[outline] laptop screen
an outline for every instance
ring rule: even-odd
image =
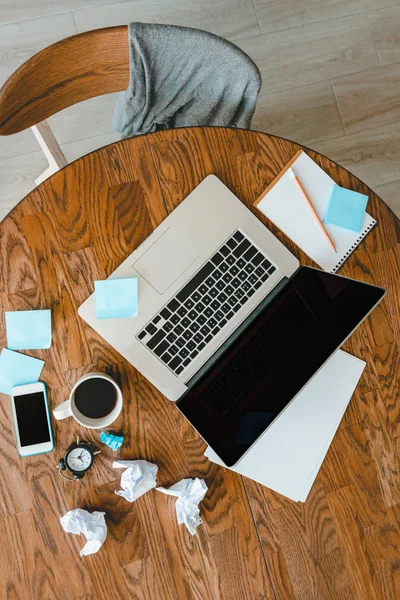
[[[301,267],[272,301],[261,312],[190,390],[177,402],[177,406],[227,466],[233,466],[257,439],[269,426],[333,353],[345,340],[384,295],[385,291],[381,288],[307,267]]]

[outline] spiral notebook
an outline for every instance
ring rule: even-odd
[[[291,160],[284,169],[253,204],[324,270],[335,273],[360,243],[377,222],[366,211],[361,230],[358,234],[334,225],[324,224],[326,229],[336,248],[336,254],[330,246],[296,184],[287,171],[291,167],[299,179],[319,217],[323,220],[334,180],[322,169],[301,149]]]

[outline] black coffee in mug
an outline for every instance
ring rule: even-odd
[[[94,419],[100,419],[105,417],[112,412],[116,405],[117,399],[117,391],[114,385],[106,379],[98,377],[94,377],[86,380],[79,384],[75,391],[74,396],[75,405],[82,415]]]

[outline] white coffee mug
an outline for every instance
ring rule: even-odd
[[[77,422],[85,427],[93,429],[100,429],[108,427],[117,419],[122,409],[123,402],[121,389],[111,377],[103,373],[92,372],[85,375],[76,382],[71,391],[69,399],[59,405],[53,410],[53,414],[56,419],[59,420],[72,416]],[[91,378],[102,378],[112,383],[116,391],[116,403],[112,411],[104,417],[100,418],[90,418],[82,414],[78,409],[75,402],[75,392],[81,383]]]

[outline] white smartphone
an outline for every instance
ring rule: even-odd
[[[53,436],[45,384],[41,382],[16,386],[12,388],[11,401],[17,441],[18,451],[21,456],[27,456],[49,452],[54,448]]]

